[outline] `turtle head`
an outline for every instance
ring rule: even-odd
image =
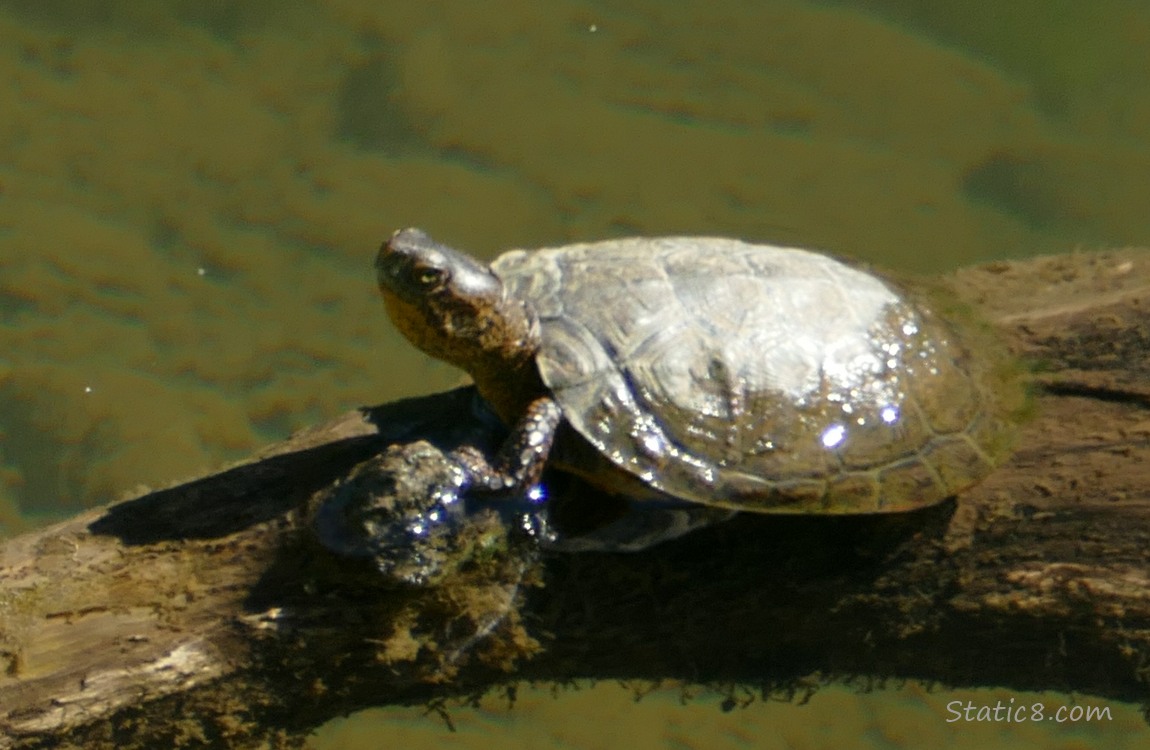
[[[484,392],[487,385],[501,382],[514,384],[526,366],[530,365],[538,348],[539,332],[535,316],[524,301],[508,298],[503,283],[488,266],[463,253],[436,242],[421,230],[410,228],[397,231],[382,247],[376,259],[377,278],[389,315],[396,326],[410,341],[426,353],[467,370]]]

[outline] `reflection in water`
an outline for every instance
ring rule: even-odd
[[[975,706],[1039,706],[1047,716],[1076,702],[1063,695],[996,690],[932,691],[915,684],[870,692],[843,687],[822,687],[804,704],[749,699],[752,693],[736,689],[730,697],[699,689],[609,683],[556,690],[520,686],[514,706],[494,694],[483,701],[481,707],[448,709],[454,733],[435,715],[410,707],[370,710],[346,720],[332,721],[314,737],[316,750],[328,750],[376,747],[384,735],[396,746],[438,748],[491,748],[495,742],[535,748],[612,748],[625,736],[627,748],[668,748],[790,750],[797,748],[944,748],[948,750],[981,750],[985,748],[1071,748],[1102,747],[1126,750],[1143,747],[1148,731],[1136,707],[1080,697],[1077,705],[1110,706],[1110,722],[1063,722],[1055,728],[1041,723],[954,721],[954,701]]]

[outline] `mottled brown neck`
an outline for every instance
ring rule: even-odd
[[[524,413],[528,405],[546,391],[532,355],[527,357],[520,357],[518,361],[498,358],[483,358],[472,363],[466,367],[481,394],[508,427],[512,427]]]

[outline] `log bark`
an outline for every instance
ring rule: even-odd
[[[638,554],[548,554],[516,589],[489,568],[427,591],[380,586],[370,567],[331,555],[315,541],[311,521],[316,495],[386,445],[424,439],[449,447],[475,438],[467,419],[468,389],[358,411],[304,433],[224,471],[87,513],[62,524],[7,541],[0,549],[0,748],[290,745],[331,717],[371,705],[439,702],[529,680],[564,682],[579,678],[677,679],[723,687],[734,703],[753,695],[803,692],[829,680],[916,678],[950,685],[1069,691],[1128,701],[1150,700],[1150,254],[1139,249],[995,263],[954,273],[944,283],[984,317],[1032,371],[1035,404],[1011,459],[987,480],[951,503],[890,517],[776,517],[745,515]],[[492,620],[513,592],[519,595],[509,616]]]

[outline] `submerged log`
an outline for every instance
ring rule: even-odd
[[[469,388],[359,411],[305,432],[227,470],[97,510],[0,546],[0,748],[210,746],[292,745],[327,719],[370,705],[435,702],[533,680],[563,682],[578,678],[675,679],[730,687],[731,696],[796,691],[829,680],[915,678],[952,685],[1067,691],[1147,703],[1150,694],[1150,252],[1129,250],[998,263],[957,272],[945,282],[994,326],[1015,353],[1033,366],[1034,405],[1012,458],[984,482],[951,503],[890,517],[777,517],[745,515],[637,554],[549,554],[524,574],[497,560],[432,589],[388,589],[368,565],[332,556],[314,540],[315,496],[389,444],[425,439],[444,449],[473,440]]]

